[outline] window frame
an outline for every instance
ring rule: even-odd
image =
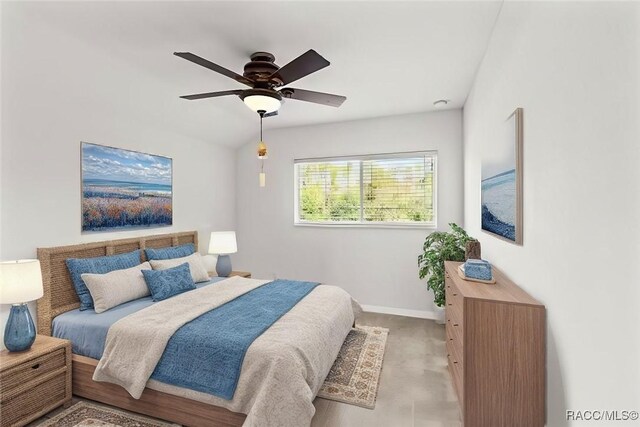
[[[401,228],[437,229],[438,213],[438,154],[437,150],[426,150],[424,151],[417,151],[358,155],[338,156],[294,159],[293,163],[294,175],[294,226],[309,227],[354,228]],[[299,198],[300,194],[298,164],[305,163],[318,163],[336,161],[357,161],[376,160],[400,158],[412,158],[422,156],[428,156],[432,158],[433,166],[433,193],[432,197],[433,203],[433,220],[429,222],[420,222],[416,221],[410,222],[364,221],[363,216],[364,211],[363,207],[364,201],[361,196],[360,205],[360,220],[356,221],[342,221],[338,222],[324,221],[309,221],[301,220],[299,214]],[[364,183],[363,176],[363,168],[360,167],[360,193],[362,196]]]

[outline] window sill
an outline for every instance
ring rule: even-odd
[[[299,227],[334,228],[367,228],[390,229],[418,229],[437,230],[437,224],[432,223],[428,224],[400,223],[395,224],[391,223],[335,223],[337,224],[320,222],[294,222],[294,226]]]

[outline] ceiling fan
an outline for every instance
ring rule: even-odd
[[[183,96],[181,98],[193,100],[232,95],[238,95],[249,108],[264,117],[268,117],[277,115],[283,98],[310,102],[329,106],[338,107],[345,101],[346,97],[337,95],[294,88],[282,87],[330,65],[328,61],[315,51],[311,49],[282,67],[275,64],[275,56],[267,52],[256,52],[249,56],[251,60],[245,65],[243,76],[189,52],[174,52],[175,55],[233,79],[250,87],[250,89],[239,89],[205,93]]]

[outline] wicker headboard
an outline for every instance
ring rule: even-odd
[[[37,255],[41,264],[44,292],[43,297],[37,301],[38,325],[38,334],[51,335],[53,318],[65,312],[79,308],[80,304],[65,262],[69,258],[89,258],[124,253],[139,249],[152,248],[160,248],[192,243],[198,248],[197,231],[147,236],[65,246],[37,249]],[[144,250],[141,252],[141,262],[145,260]]]

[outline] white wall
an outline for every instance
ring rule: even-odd
[[[233,257],[234,267],[253,271],[255,277],[277,277],[318,281],[343,287],[363,304],[406,310],[411,314],[431,315],[432,297],[417,276],[417,258],[429,229],[338,228],[294,226],[294,159],[299,158],[428,150],[438,150],[438,224],[440,229],[446,229],[449,222],[461,223],[462,217],[462,157],[461,110],[451,110],[435,113],[415,114],[324,125],[291,128],[265,131],[264,137],[269,150],[269,157],[265,162],[267,184],[265,188],[258,187],[259,161],[256,156],[257,139],[240,148],[237,155],[237,229],[239,252]]]
[[[7,8],[4,3],[2,17],[1,63],[2,117],[0,179],[2,183],[0,198],[0,259],[32,258],[36,256],[36,248],[196,229],[199,233],[201,251],[206,249],[209,231],[217,229],[233,229],[235,225],[235,152],[229,148],[177,134],[163,127],[162,120],[155,120],[157,101],[153,94],[162,84],[141,72],[133,65],[121,63],[106,52],[93,49],[90,40],[76,40],[41,22],[31,26],[21,16],[17,7]],[[80,140],[173,157],[173,226],[106,233],[81,233]],[[3,331],[9,306],[0,306],[0,335]]]
[[[533,3],[505,2],[491,41],[464,110],[465,225],[469,232],[480,237],[484,256],[547,306],[548,426],[566,425],[565,410],[640,409],[639,295],[640,225],[640,150],[638,126],[639,30],[640,6],[636,3],[585,2],[569,3]],[[521,248],[480,232],[480,175],[482,154],[492,149],[492,137],[515,108],[524,107],[524,244]]]

